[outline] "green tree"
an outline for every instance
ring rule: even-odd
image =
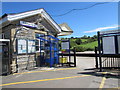
[[[97,35],[94,35],[93,38],[96,39],[97,39]]]
[[[90,36],[88,36],[88,39],[90,39]]]
[[[83,41],[79,38],[77,38],[75,42],[76,42],[77,45],[80,45],[82,42]]]
[[[82,36],[84,37],[80,37],[83,39],[87,39],[88,38],[87,35]]]

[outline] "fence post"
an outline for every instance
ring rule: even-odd
[[[96,66],[95,64],[96,68],[98,68],[98,62],[97,51],[97,47],[95,47],[95,54]]]
[[[102,69],[102,65],[101,52],[101,45],[100,41],[101,43],[100,39],[101,41],[100,32],[99,31],[97,32],[98,36],[98,46],[99,54],[99,58],[100,70],[101,73]]]
[[[71,54],[70,45],[70,38],[68,39],[69,45],[69,67],[71,62],[71,57],[70,52]]]
[[[74,46],[74,67],[76,67],[76,48]]]

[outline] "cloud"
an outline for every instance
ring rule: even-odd
[[[113,26],[103,27],[98,28],[88,31],[83,32],[85,33],[90,33],[100,31],[109,29],[116,28],[120,27],[120,25],[111,25]]]

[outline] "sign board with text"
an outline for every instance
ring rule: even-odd
[[[62,40],[61,45],[61,49],[64,50],[69,50],[70,48],[70,41],[68,40]]]
[[[39,27],[35,24],[30,22],[23,21],[20,21],[20,25],[33,28],[37,28]]]

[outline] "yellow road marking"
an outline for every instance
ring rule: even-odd
[[[101,83],[99,87],[99,90],[101,90],[103,87],[105,83],[106,78],[105,75],[102,79]],[[108,72],[103,72],[103,74],[106,74]]]
[[[104,76],[103,78],[99,88],[103,88],[106,78]]]
[[[65,70],[76,69],[78,68],[62,68],[64,69],[59,69],[47,70],[35,71],[28,72],[18,73],[12,74],[14,75],[21,74],[34,73],[43,72],[54,71]]]
[[[21,82],[9,83],[0,85],[1,86],[3,86],[14,85],[18,84],[31,83],[37,82],[48,81],[57,80],[68,79],[81,77],[92,76],[90,75],[80,75],[82,76],[77,76],[67,77],[59,78],[47,79],[38,80],[30,81]]]
[[[110,88],[106,90],[119,90],[120,88],[120,87],[116,87],[114,88]]]

